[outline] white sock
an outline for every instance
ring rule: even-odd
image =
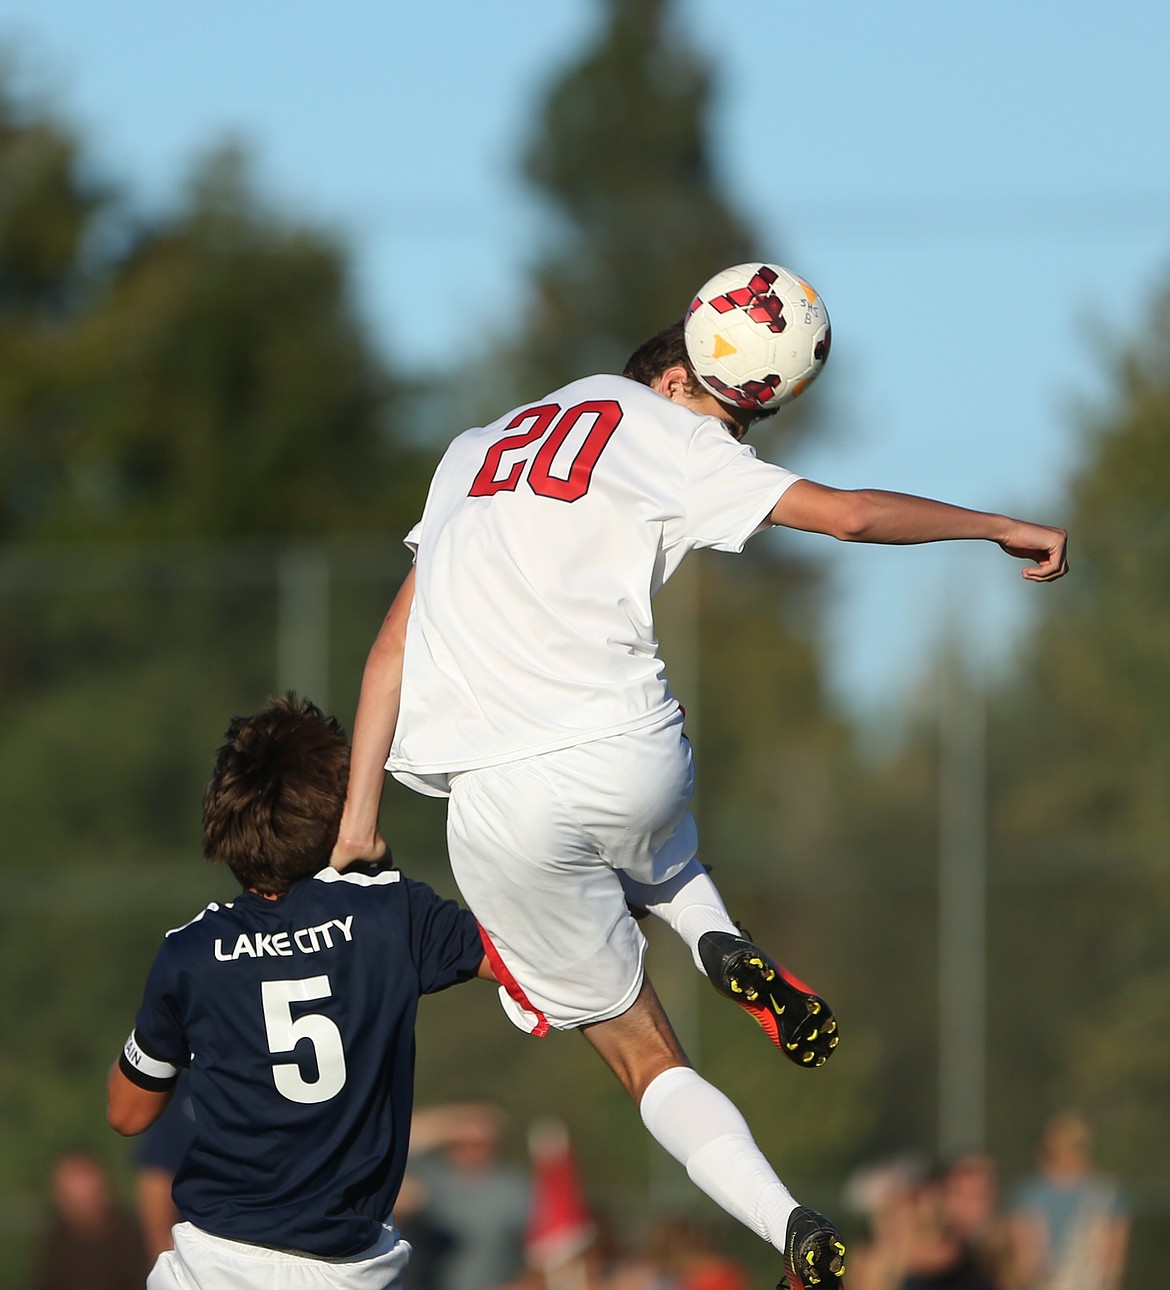
[[[759,1150],[742,1115],[730,1100],[690,1067],[670,1067],[650,1082],[638,1107],[647,1130],[671,1155],[684,1164],[692,1181],[727,1212],[783,1252],[788,1219],[797,1204]]]
[[[697,858],[693,858],[678,874],[662,883],[654,885],[640,883],[619,870],[619,874],[628,902],[645,909],[668,924],[687,944],[697,969],[703,970],[697,949],[698,941],[705,932],[717,930],[739,935],[739,929],[731,918],[713,881]]]

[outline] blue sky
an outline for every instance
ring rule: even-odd
[[[1170,116],[1170,7],[1163,4],[990,0],[979,6],[895,0],[876,6],[798,6],[779,0],[680,1],[679,22],[710,56],[718,84],[713,143],[730,199],[754,224],[765,256],[794,267],[822,291],[834,320],[834,357],[808,398],[822,400],[827,427],[783,464],[828,484],[896,488],[1060,523],[1062,488],[1079,463],[1078,408],[1099,398],[1111,340],[1136,333],[1170,272],[1170,174],[1164,160]],[[540,230],[540,212],[517,167],[541,92],[597,29],[596,0],[442,0],[404,7],[385,0],[102,0],[0,0],[0,33],[24,71],[83,133],[88,155],[146,206],[172,201],[198,155],[229,136],[250,145],[263,191],[340,233],[352,249],[363,306],[396,363],[440,365],[520,302],[526,262]],[[833,587],[828,623],[832,683],[840,698],[877,720],[898,709],[949,614],[969,636],[974,657],[992,667],[1007,657],[1033,602],[1062,588],[1025,585],[1013,562],[986,545],[904,549],[840,548],[824,539],[775,534],[828,561]],[[437,303],[454,282],[483,305],[455,323]]]

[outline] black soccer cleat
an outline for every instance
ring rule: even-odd
[[[785,1280],[777,1285],[777,1290],[810,1290],[814,1287],[824,1287],[828,1290],[844,1290],[845,1246],[834,1226],[824,1216],[806,1206],[798,1206],[789,1218],[786,1235],[784,1258]]]
[[[775,962],[746,936],[712,930],[701,937],[698,944],[699,956],[708,977],[719,991],[736,1002],[749,1013],[786,1057],[798,1066],[813,1068],[823,1065],[838,1045],[839,1037],[837,1022],[828,1004],[807,985]]]

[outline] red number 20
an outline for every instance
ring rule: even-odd
[[[490,447],[469,491],[469,496],[482,497],[516,489],[527,464],[527,483],[535,494],[567,502],[577,501],[587,493],[597,461],[624,414],[619,404],[611,400],[598,400],[577,404],[563,411],[558,404],[543,404],[520,411],[505,428],[506,433]],[[585,416],[593,420],[564,477],[551,474],[555,458],[570,433]],[[525,450],[544,439],[531,461]],[[506,453],[515,455],[509,467],[503,472],[503,458]]]

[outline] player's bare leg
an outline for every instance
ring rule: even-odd
[[[743,1117],[727,1097],[692,1069],[648,978],[631,1008],[619,1017],[582,1027],[582,1033],[612,1070],[636,1104],[649,1133],[686,1168],[691,1180],[720,1206],[784,1254],[786,1277],[791,1290],[807,1290],[816,1285],[841,1286],[844,1247],[831,1223],[808,1208],[798,1205],[758,1148]]]
[[[628,903],[667,922],[687,943],[696,964],[720,992],[740,1005],[762,1028],[774,1045],[794,1064],[812,1069],[823,1065],[839,1044],[838,1024],[827,1002],[794,974],[773,960],[732,920],[706,868],[695,858],[677,874],[659,885],[640,884],[623,873],[619,874]]]
[[[689,1067],[690,1063],[647,975],[635,1001],[627,1011],[615,1018],[582,1026],[581,1032],[610,1068],[635,1104],[639,1105],[649,1085],[666,1070],[676,1067]]]

